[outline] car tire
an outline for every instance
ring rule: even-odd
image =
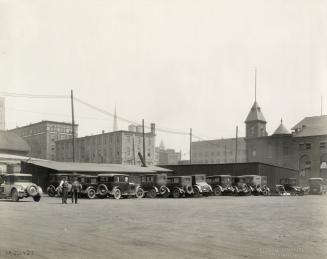
[[[16,202],[20,200],[19,199],[18,193],[16,189],[13,189],[11,192],[11,197],[12,201]]]
[[[194,187],[194,191],[193,196],[196,197],[200,197],[200,192],[198,188],[196,187]]]
[[[173,192],[173,198],[180,198],[180,191],[178,189],[174,189]]]
[[[54,197],[56,195],[56,191],[54,186],[52,185],[48,187],[47,192],[49,197]]]
[[[213,195],[216,196],[221,196],[222,194],[221,188],[218,186],[214,188],[213,191]]]
[[[41,199],[41,195],[37,195],[33,197],[34,202],[39,202]]]
[[[90,199],[94,199],[96,196],[96,190],[93,188],[91,188],[87,190],[87,197]]]
[[[136,198],[139,198],[140,199],[144,197],[144,190],[141,188],[137,188],[136,193]]]
[[[103,198],[101,197],[105,198],[108,194],[108,187],[104,184],[100,184],[97,189],[97,191],[99,195],[100,198]]]
[[[121,197],[122,196],[121,193],[120,188],[119,190],[118,188],[114,190],[113,193],[114,199],[119,200]]]
[[[149,198],[154,198],[158,195],[157,194],[155,189],[151,189],[147,194]]]

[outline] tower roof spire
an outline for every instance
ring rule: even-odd
[[[255,74],[254,82],[255,90],[255,101],[256,103],[257,95],[257,71],[256,66],[254,70]]]

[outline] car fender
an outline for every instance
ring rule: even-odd
[[[157,187],[155,186],[152,188],[155,189],[156,193],[159,193],[159,191]]]

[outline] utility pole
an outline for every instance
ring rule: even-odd
[[[190,164],[192,164],[192,128],[190,128]]]
[[[225,163],[227,163],[227,147],[226,143],[224,147],[225,151],[224,149],[225,157]]]
[[[145,134],[144,123],[144,119],[142,119],[142,129],[143,143],[143,156],[144,162],[146,165],[146,157],[145,142]]]
[[[135,152],[135,146],[134,133],[133,136],[133,147],[132,145],[133,149],[133,157],[134,165],[136,165],[136,161]]]
[[[238,126],[236,126],[236,132],[235,147],[235,163],[237,163],[238,149]]]
[[[73,90],[71,90],[71,104],[72,120],[72,143],[73,155],[72,153],[73,157],[73,162],[75,162],[75,129],[74,125],[75,127],[74,114],[74,109],[73,94]]]

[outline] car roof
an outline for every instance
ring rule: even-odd
[[[93,178],[91,177],[95,178],[98,176],[96,175],[91,175],[81,174],[77,176],[80,177],[88,177]]]
[[[106,177],[121,176],[130,176],[126,174],[98,174],[98,176]]]
[[[32,177],[32,174],[23,174],[19,173],[15,173],[13,174],[7,174],[7,176],[11,176],[9,175],[16,176],[28,176]]]
[[[323,181],[325,179],[321,178],[309,178],[309,180],[322,180]]]
[[[241,177],[253,177],[258,176],[260,175],[241,175]]]
[[[208,178],[213,177],[211,178],[216,177],[231,177],[231,175],[211,175],[206,177]]]
[[[183,178],[188,177],[189,178],[192,176],[169,176],[166,178]]]

